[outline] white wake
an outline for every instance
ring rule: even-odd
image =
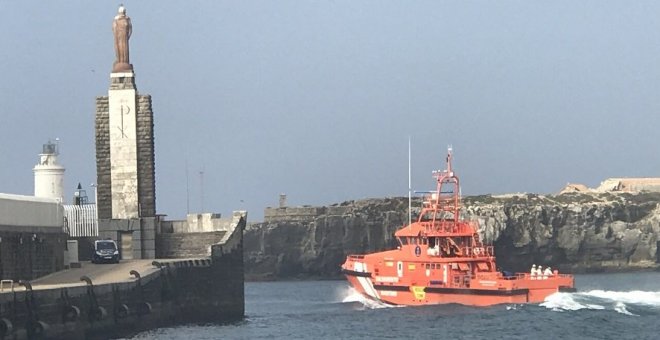
[[[613,310],[619,313],[627,315],[635,315],[628,310],[628,306],[635,305],[660,308],[660,292],[636,291],[623,292],[617,291],[592,290],[587,292],[569,293],[556,293],[549,296],[539,305],[557,311],[572,311],[584,309],[591,310]]]
[[[340,297],[342,303],[352,303],[357,302],[361,304],[365,307],[371,309],[387,308],[391,307],[395,307],[395,306],[387,304],[383,302],[373,300],[364,296],[351,287],[349,287],[343,291],[339,293]]]

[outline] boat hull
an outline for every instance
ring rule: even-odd
[[[442,287],[430,285],[411,285],[389,282],[377,282],[367,273],[360,273],[344,271],[345,276],[353,288],[365,297],[393,305],[406,305],[415,306],[453,303],[471,306],[485,306],[505,304],[541,303],[550,295],[557,292],[567,292],[576,291],[572,287],[572,282],[564,282],[565,286],[562,286],[561,278],[554,278],[534,280],[520,280],[515,288],[494,289],[472,288],[462,288]]]

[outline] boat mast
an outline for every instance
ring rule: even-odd
[[[409,135],[408,142],[408,224],[410,227],[411,223],[411,191],[412,193],[411,186],[411,139]]]

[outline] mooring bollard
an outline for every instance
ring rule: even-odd
[[[151,304],[145,301],[143,288],[141,282],[141,275],[135,270],[131,270],[129,275],[133,275],[137,280],[138,300],[141,301],[137,303],[137,308],[136,308],[138,315],[142,315],[149,314],[152,310]]]
[[[62,323],[73,322],[77,321],[80,316],[80,309],[76,306],[71,303],[68,294],[68,290],[64,287],[61,292],[62,310]]]
[[[88,319],[90,323],[97,321],[103,320],[107,316],[107,312],[103,306],[99,306],[95,295],[92,281],[89,277],[85,276],[81,276],[79,280],[86,282],[87,286],[87,293],[89,302],[88,315]]]
[[[10,335],[13,331],[13,326],[10,320],[6,318],[0,318],[0,337],[5,337]]]
[[[116,284],[112,286],[113,300],[113,311],[114,319],[115,323],[119,323],[119,320],[123,319],[129,316],[130,312],[129,307],[121,302],[121,297],[119,288]]]
[[[38,314],[38,306],[35,299],[33,290],[30,282],[26,280],[20,280],[19,284],[24,286],[26,290],[25,293],[25,303],[27,311],[27,319],[25,327],[29,339],[45,336],[49,327],[48,324],[40,320]]]

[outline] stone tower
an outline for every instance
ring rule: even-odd
[[[123,5],[113,23],[116,58],[110,78],[110,86],[107,96],[96,97],[96,150],[97,172],[97,203],[100,237],[118,240],[122,248],[122,258],[152,258],[156,255],[154,250],[156,209],[155,204],[155,172],[153,116],[150,95],[139,94],[135,84],[135,74],[128,58],[128,40],[132,31],[132,27]]]

